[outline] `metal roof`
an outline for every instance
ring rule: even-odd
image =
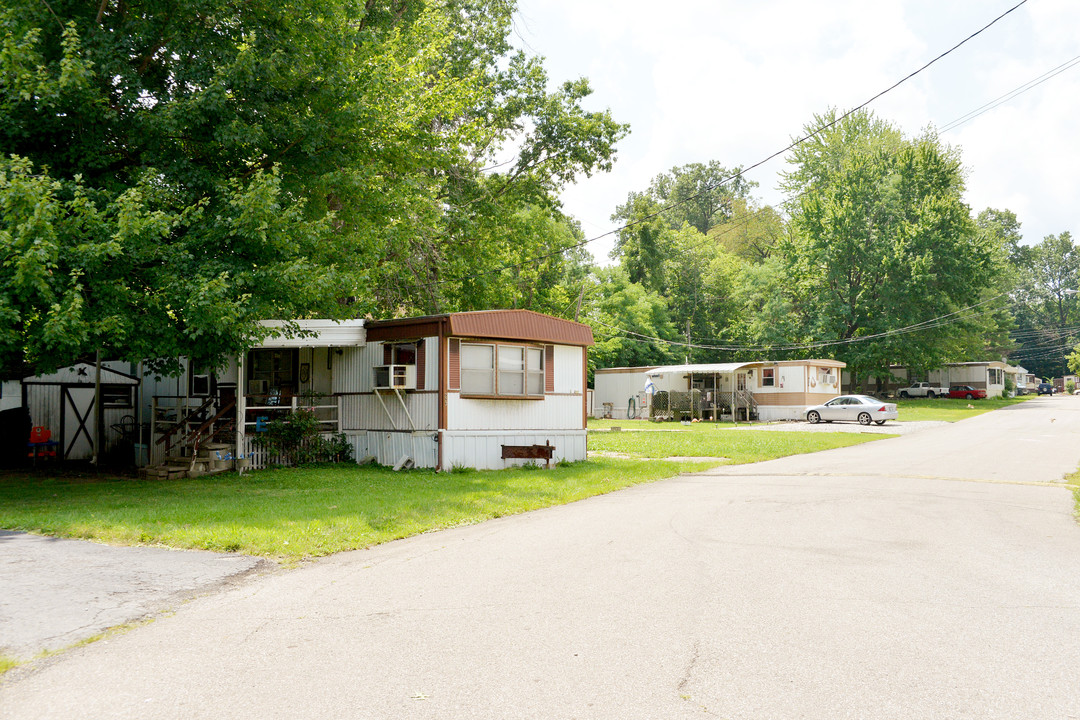
[[[450,314],[450,334],[454,336],[538,341],[569,345],[589,346],[594,344],[592,329],[587,325],[527,310],[491,310]]]
[[[671,373],[704,374],[728,374],[747,366],[759,366],[766,363],[760,361],[755,362],[700,364],[691,364],[656,367],[646,373],[650,376],[656,376]]]
[[[279,333],[267,337],[256,347],[265,348],[292,348],[321,346],[346,347],[363,347],[366,343],[365,320],[355,319],[338,321],[327,319],[305,319],[288,323],[277,320],[260,321],[262,326],[273,329],[281,329]],[[303,334],[303,336],[287,337],[291,325],[295,325]]]
[[[62,368],[53,373],[23,378],[23,382],[29,384],[94,385],[96,380],[96,368],[94,364],[82,362],[66,368]],[[102,365],[101,370],[101,384],[117,385],[135,385],[140,384],[138,378]]]

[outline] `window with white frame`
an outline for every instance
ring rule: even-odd
[[[999,368],[988,368],[988,381],[991,385],[1004,383],[1004,371]]]
[[[772,387],[775,383],[775,368],[762,368],[762,387]]]
[[[818,368],[818,380],[821,385],[836,385],[836,377],[832,368]]]
[[[467,343],[460,344],[460,392],[466,395],[490,395],[512,397],[534,397],[543,395],[545,382],[543,349],[539,347],[515,345]]]

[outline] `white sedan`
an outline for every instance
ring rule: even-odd
[[[811,407],[806,410],[805,416],[807,421],[813,424],[823,421],[827,422],[838,421],[856,421],[863,425],[874,423],[881,425],[888,420],[894,420],[898,418],[897,404],[886,403],[872,397],[864,395],[844,395],[832,399],[824,404]]]

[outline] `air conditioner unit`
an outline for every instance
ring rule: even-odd
[[[375,366],[373,370],[373,385],[376,390],[388,389],[411,390],[416,389],[416,365],[406,365],[397,364],[389,365]]]

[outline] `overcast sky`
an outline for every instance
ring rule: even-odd
[[[589,239],[614,229],[610,215],[632,190],[644,190],[655,175],[686,163],[716,160],[726,166],[749,166],[785,147],[816,114],[834,106],[844,111],[861,104],[956,44],[1016,4],[1019,0],[828,0],[687,0],[667,7],[652,0],[520,0],[516,22],[517,42],[531,54],[542,55],[553,83],[585,76],[595,92],[587,102],[589,109],[609,108],[617,121],[631,124],[631,135],[621,142],[614,171],[577,182],[563,193],[564,210],[578,219]],[[966,201],[976,213],[987,207],[1013,210],[1021,221],[1025,242],[1032,243],[1051,233],[1080,232],[1080,67],[1079,63],[1013,99],[940,136],[943,141],[960,148],[967,173]],[[989,29],[870,106],[877,115],[899,126],[910,137],[930,125],[940,128],[1080,56],[1080,3],[1076,0],[1030,0]],[[775,187],[786,162],[779,157],[751,173],[757,199],[774,205],[783,198]],[[613,242],[608,238],[589,245],[594,257],[605,264]]]

